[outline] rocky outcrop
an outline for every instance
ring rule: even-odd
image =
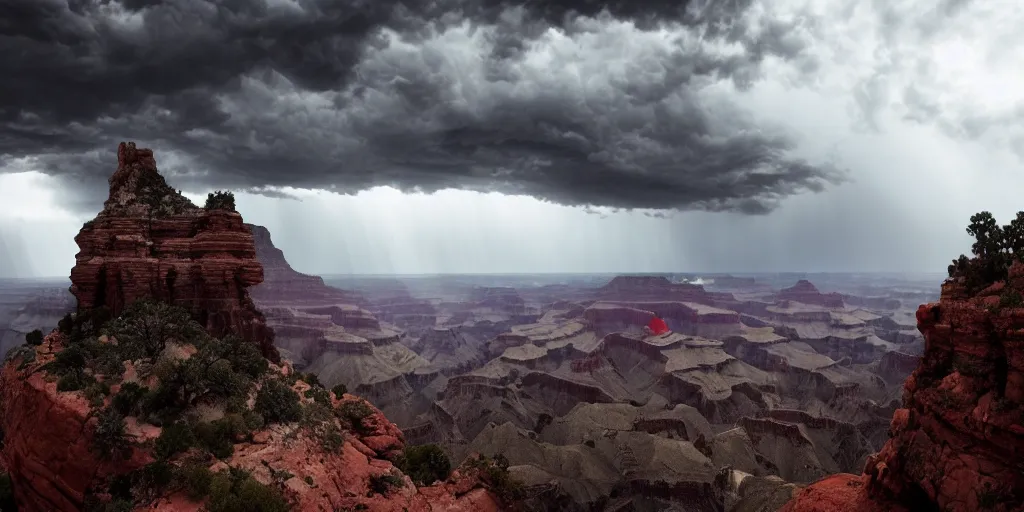
[[[321,441],[295,423],[270,426],[254,433],[244,441],[235,443],[232,456],[209,467],[214,473],[232,467],[250,471],[257,480],[268,485],[286,474],[279,486],[294,510],[379,510],[384,511],[475,510],[496,511],[501,508],[495,497],[482,487],[480,479],[469,470],[455,471],[447,481],[419,489],[390,462],[405,445],[403,433],[376,408],[349,394],[331,400],[337,409],[356,402],[367,411],[359,429],[345,432],[343,444],[337,452],[325,452]],[[160,427],[144,424],[131,417],[126,421],[131,453],[119,461],[104,461],[92,448],[97,423],[83,392],[57,392],[57,383],[48,381],[43,367],[63,348],[63,335],[54,332],[28,356],[23,354],[6,363],[0,381],[5,414],[0,419],[5,435],[2,459],[11,476],[20,511],[79,511],[93,487],[107,478],[139,469],[155,461],[150,445],[161,433]],[[176,493],[157,500],[144,509],[171,512],[199,509],[200,503],[189,502]],[[373,478],[391,474],[402,482],[401,488],[386,495],[370,492]],[[294,390],[301,395],[310,387],[300,380],[294,384]],[[275,370],[287,374],[293,371],[286,365]]]
[[[214,337],[234,333],[258,345],[268,358],[278,362],[279,356],[273,344],[273,333],[248,295],[247,288],[263,282],[263,268],[257,259],[252,234],[238,213],[230,210],[199,208],[167,184],[157,170],[152,150],[136,148],[135,143],[121,143],[118,149],[118,168],[109,180],[110,191],[103,210],[83,227],[75,239],[80,249],[71,273],[71,292],[77,297],[79,310],[106,307],[115,315],[137,300],[147,298],[170,302],[186,308]]]
[[[320,276],[304,274],[294,270],[285,258],[283,252],[274,245],[269,230],[262,226],[246,224],[253,234],[256,256],[264,269],[264,281],[250,290],[252,298],[259,303],[287,303],[291,305],[310,302],[321,305],[333,303],[344,304],[363,304],[365,300],[354,294],[326,285]]]
[[[800,280],[794,286],[780,290],[778,297],[779,300],[792,301],[807,304],[812,304],[830,308],[842,308],[844,305],[842,295],[837,293],[822,294],[812,283],[806,280]]]
[[[90,402],[80,393],[58,393],[56,382],[47,381],[45,372],[38,371],[44,364],[53,360],[54,354],[50,347],[60,343],[60,335],[52,332],[40,347],[25,347],[24,353],[7,362],[0,377],[0,398],[3,408],[0,424],[4,433],[2,460],[12,479],[14,494],[21,511],[72,511],[81,509],[87,489],[95,481],[101,481],[112,475],[132,471],[154,461],[153,456],[134,444],[129,456],[115,463],[100,460],[91,449],[97,419],[90,416]],[[132,433],[142,442],[150,435],[136,427]]]
[[[904,387],[904,404],[892,417],[889,440],[878,454],[868,459],[859,492],[848,492],[835,510],[867,509],[889,499],[915,510],[972,511],[1024,511],[1024,331],[1024,308],[1015,307],[1012,298],[1024,292],[1024,264],[1017,262],[1010,268],[1008,281],[997,283],[972,298],[957,279],[943,284],[940,302],[923,305],[917,311],[918,326],[926,340],[925,354]],[[823,499],[835,505],[840,498],[829,492],[837,480],[854,481],[857,477],[839,475],[817,483],[801,492],[784,510],[792,512],[821,509]]]

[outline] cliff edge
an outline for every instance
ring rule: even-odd
[[[905,381],[903,408],[896,410],[890,425],[890,438],[879,453],[869,458],[862,476],[834,475],[813,484],[798,493],[781,511],[790,512],[863,510],[980,511],[1024,511],[1024,299],[1024,264],[1017,260],[1004,271],[1005,278],[978,291],[968,288],[969,278],[954,276],[943,284],[940,302],[922,305],[917,312],[918,328],[926,339],[926,351],[914,373]]]

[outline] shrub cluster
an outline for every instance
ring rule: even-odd
[[[135,504],[153,499],[170,486],[186,490],[194,500],[208,498],[206,510],[223,512],[239,510],[267,511],[288,510],[287,503],[276,489],[259,484],[248,475],[235,471],[228,474],[211,474],[202,463],[173,462],[178,455],[196,449],[198,457],[230,458],[236,442],[269,421],[296,421],[303,415],[298,396],[282,380],[268,375],[268,363],[255,346],[233,336],[214,338],[195,322],[187,310],[162,302],[142,301],[130,305],[118,318],[112,318],[104,308],[65,316],[57,326],[65,336],[65,346],[44,369],[57,379],[58,391],[84,391],[92,406],[97,422],[92,446],[100,457],[118,459],[129,453],[130,442],[124,417],[131,416],[163,427],[153,446],[157,461],[141,469],[112,479],[106,493],[113,499],[89,504],[89,509],[99,511],[132,510]],[[192,412],[198,404],[224,403],[226,416],[213,421],[201,421]],[[154,375],[156,384],[148,387],[135,382],[120,382],[124,372],[124,361],[132,361],[138,375],[145,380]],[[170,346],[195,347],[188,358],[171,357]],[[256,410],[249,410],[245,403],[259,381],[263,383],[256,395]],[[108,401],[111,383],[121,387]]]
[[[429,485],[437,481],[442,481],[447,479],[451,472],[451,462],[440,446],[433,444],[406,447],[402,454],[395,463],[397,467],[418,485]]]
[[[26,334],[25,338],[28,345],[33,346],[38,346],[42,344],[44,336],[41,330],[37,329]]]
[[[365,424],[365,420],[373,414],[373,410],[370,405],[363,400],[358,400],[354,401],[348,401],[339,405],[338,410],[338,414],[339,418],[346,422],[352,429],[361,434],[367,434],[371,433],[371,427]]]
[[[208,499],[203,510],[209,512],[284,512],[289,510],[287,501],[279,489],[257,482],[248,472],[236,467],[231,467],[226,471],[213,473],[204,465],[194,462],[187,463],[179,467],[162,460],[158,460],[139,469],[113,478],[105,491],[110,497],[109,501],[102,502],[93,494],[87,497],[85,510],[89,512],[111,512],[130,511],[135,509],[135,503],[149,501],[168,492],[184,491],[187,497],[195,501]]]
[[[481,454],[476,458],[472,458],[466,461],[466,465],[470,468],[479,470],[482,478],[489,489],[497,495],[504,503],[509,504],[521,501],[524,496],[524,487],[522,483],[512,478],[508,471],[509,461],[504,455],[498,454],[491,458]]]
[[[962,255],[948,266],[948,275],[952,278],[963,278],[968,293],[975,293],[998,281],[1006,279],[1010,265],[1017,260],[1024,260],[1024,211],[1017,213],[1015,218],[1008,224],[1000,226],[990,212],[984,211],[972,216],[966,232],[976,240],[972,245],[972,257]]]
[[[204,207],[206,210],[221,209],[231,211],[236,211],[235,198],[232,192],[218,190],[208,194]]]
[[[143,469],[115,478],[104,492],[113,499],[91,504],[89,510],[103,511],[128,510],[172,488],[185,491],[192,500],[207,499],[206,511],[287,511],[287,504],[274,487],[263,486],[239,470],[211,475],[204,461],[230,458],[235,444],[268,423],[299,423],[299,428],[318,440],[323,450],[337,454],[344,442],[343,424],[365,434],[371,430],[364,422],[374,411],[365,401],[350,401],[333,407],[332,392],[339,397],[345,393],[344,385],[327,391],[314,374],[295,372],[286,378],[268,373],[269,365],[256,346],[231,335],[220,339],[209,336],[184,308],[149,300],[133,303],[114,319],[104,308],[66,316],[58,325],[66,344],[44,368],[57,380],[60,391],[83,391],[93,407],[92,413],[97,419],[93,447],[100,456],[117,459],[129,453],[130,445],[125,419],[130,416],[163,428],[152,446],[157,460]],[[407,451],[405,464],[424,482],[446,478],[451,464],[436,447],[420,447]],[[204,404],[222,404],[226,415],[213,421],[201,421],[195,407]],[[378,493],[402,484],[402,478],[384,474],[376,482]],[[299,379],[311,386],[304,394],[309,403],[304,403],[291,386]],[[127,361],[131,361],[139,381],[121,382]],[[176,357],[175,351],[190,351],[189,357]],[[118,386],[117,392],[111,396],[111,386]]]
[[[398,475],[391,473],[372,475],[369,480],[370,495],[374,494],[374,493],[386,496],[391,490],[404,487],[404,480]]]

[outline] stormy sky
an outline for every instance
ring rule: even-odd
[[[172,184],[198,200],[212,189],[234,189],[245,220],[267,226],[296,269],[318,273],[754,271],[938,271],[970,245],[964,229],[970,214],[987,208],[1004,221],[1024,205],[1024,54],[1019,51],[1024,13],[1015,0],[432,0],[0,0],[0,276],[65,276],[75,260],[74,233],[102,207],[120,140],[155,149],[158,166]]]

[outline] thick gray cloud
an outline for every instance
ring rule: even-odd
[[[729,91],[744,90],[757,81],[768,58],[789,63],[802,75],[812,74],[820,63],[809,47],[811,35],[823,29],[808,16],[779,17],[754,0],[669,2],[611,0],[514,3],[486,0],[424,2],[293,0],[121,0],[6,0],[0,3],[0,67],[12,78],[0,82],[0,170],[35,169],[59,177],[66,186],[66,205],[78,211],[95,211],[103,199],[117,141],[132,140],[156,150],[158,163],[178,187],[199,191],[215,188],[257,190],[285,186],[352,192],[384,184],[404,190],[470,189],[529,195],[561,204],[763,213],[773,210],[785,197],[842,183],[846,173],[829,162],[812,162],[794,155],[800,141],[787,131],[761,122],[729,100]]]

